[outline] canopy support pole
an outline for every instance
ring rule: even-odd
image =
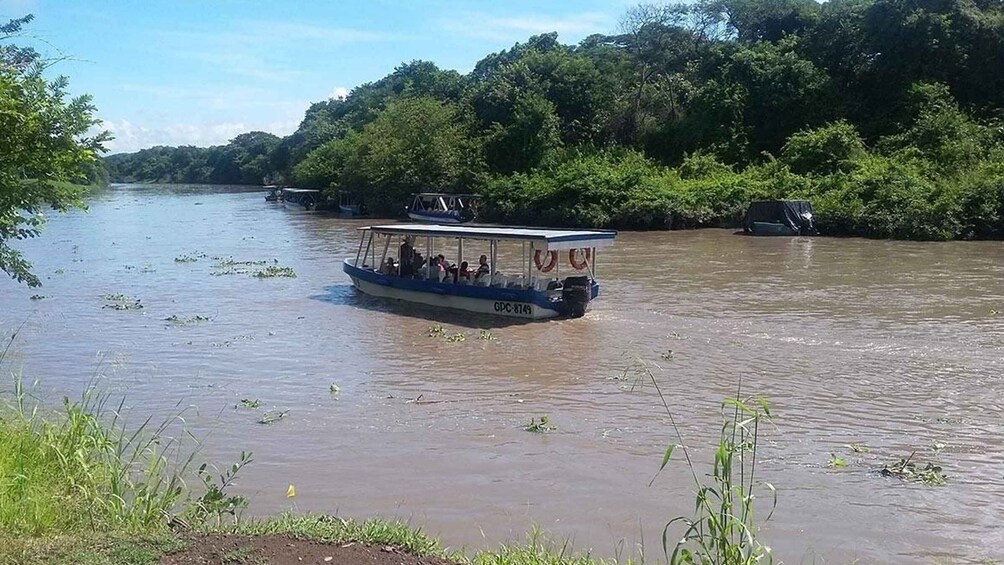
[[[365,267],[366,258],[369,254],[369,252],[372,242],[374,233],[371,230],[368,235],[367,242],[365,250],[362,255],[363,261],[363,266]]]
[[[386,234],[386,241],[381,258],[379,265],[379,269],[382,269],[387,257],[388,252],[390,243],[392,238],[390,234]]]
[[[534,256],[536,252],[536,247],[535,243],[531,240],[529,247],[529,252],[527,257],[527,261],[526,265],[528,274],[527,282],[529,287],[533,279],[532,261]]]
[[[489,285],[494,280],[494,276],[496,272],[497,252],[497,240],[490,240],[490,276]]]
[[[522,254],[521,274],[525,274],[526,278],[525,281],[529,281],[529,272],[526,270],[524,270],[527,264],[527,251],[526,244],[525,240],[522,244]]]
[[[359,265],[359,260],[362,255],[362,252],[364,241],[366,241],[366,235],[362,235],[360,239],[359,245],[353,266],[358,267]]]

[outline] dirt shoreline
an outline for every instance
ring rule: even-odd
[[[298,565],[308,564],[331,565],[456,565],[455,563],[438,557],[418,557],[392,545],[380,546],[355,542],[329,543],[286,535],[272,535],[252,536],[229,534],[188,534],[183,537],[185,549],[165,555],[158,561],[162,565]]]

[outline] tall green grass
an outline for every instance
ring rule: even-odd
[[[177,461],[174,456],[181,442],[165,438],[166,425],[152,426],[149,419],[135,429],[127,429],[121,417],[122,403],[109,408],[109,396],[89,388],[77,402],[64,397],[61,411],[44,411],[25,388],[21,378],[14,378],[13,399],[0,406],[0,531],[17,536],[39,536],[101,531],[125,531],[136,532],[165,527],[171,512],[183,498],[185,490],[182,478],[191,459]]]
[[[666,468],[676,448],[682,452],[696,488],[695,513],[690,517],[681,516],[670,520],[663,529],[662,548],[670,564],[733,565],[749,565],[774,562],[770,548],[759,540],[760,520],[756,512],[757,491],[767,491],[772,497],[771,510],[761,522],[769,521],[777,504],[776,491],[772,483],[757,481],[757,456],[760,422],[771,417],[769,405],[762,398],[742,397],[741,379],[735,396],[724,401],[721,406],[723,419],[715,452],[710,480],[701,476],[693,460],[667,401],[652,371],[648,370],[647,375],[656,389],[674,430],[678,443],[671,443],[664,453],[659,472]]]

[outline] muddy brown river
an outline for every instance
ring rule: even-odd
[[[648,487],[673,432],[652,385],[637,377],[648,366],[661,384],[702,474],[710,471],[711,446],[720,422],[719,403],[737,387],[769,399],[774,417],[761,438],[759,473],[778,490],[777,509],[760,534],[783,562],[969,562],[1004,559],[1004,245],[1000,242],[921,243],[821,238],[749,238],[724,230],[624,233],[598,259],[601,296],[584,319],[523,324],[384,302],[357,294],[341,270],[340,260],[357,252],[356,228],[366,223],[265,204],[260,191],[223,187],[118,185],[90,199],[88,211],[52,217],[42,238],[21,244],[45,283],[37,290],[0,279],[0,325],[6,334],[26,322],[3,371],[20,370],[46,400],[78,395],[97,374],[103,389],[125,395],[130,421],[166,419],[181,411],[185,427],[203,441],[199,458],[229,465],[246,449],[256,460],[240,474],[239,492],[250,497],[252,514],[289,509],[405,519],[454,547],[484,547],[520,537],[534,524],[600,557],[627,556],[642,548],[650,561],[661,558],[660,535],[665,522],[693,510],[694,483],[681,458]],[[937,488],[881,476],[876,470],[913,452],[915,461],[943,466],[948,483]],[[246,273],[219,274],[211,257],[272,262],[295,269],[296,278],[255,278]],[[108,293],[141,300],[141,310],[106,309]],[[531,419],[546,415],[558,430],[540,435],[522,430]],[[463,342],[428,336],[432,325],[467,336]],[[270,426],[255,423],[266,409],[289,412]],[[210,318],[182,325],[164,320],[172,316]],[[234,408],[244,398],[261,400],[260,409]],[[847,460],[844,467],[827,466],[833,454]],[[764,491],[760,516],[770,508]]]

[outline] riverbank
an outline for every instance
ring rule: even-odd
[[[605,563],[586,554],[573,554],[569,541],[555,545],[540,530],[532,529],[524,542],[470,554],[449,548],[409,524],[381,519],[358,521],[331,515],[287,513],[265,518],[244,518],[248,500],[236,493],[239,472],[253,461],[252,454],[242,452],[239,461],[218,472],[205,462],[192,472],[190,468],[198,454],[167,434],[171,421],[153,427],[149,418],[137,428],[128,428],[121,417],[124,400],[109,408],[109,397],[89,386],[78,403],[64,398],[62,412],[49,413],[15,377],[12,404],[0,407],[0,477],[5,477],[0,502],[0,565],[42,563],[161,565],[231,564],[368,563],[376,565],[591,565]],[[770,514],[778,506],[774,486],[759,487],[754,473],[760,420],[770,420],[770,410],[763,398],[744,398],[740,391],[722,403],[723,422],[711,478],[700,479],[684,440],[654,374],[646,368],[637,377],[654,387],[674,431],[651,486],[678,450],[689,468],[698,494],[694,516],[672,519],[665,527],[661,550],[669,563],[755,563],[770,557],[771,549],[759,541],[760,521],[770,519],[755,518],[755,489],[774,496]],[[646,555],[644,546],[613,561],[630,564]],[[546,426],[524,430],[541,434],[555,430]],[[676,522],[680,537],[665,537]],[[285,496],[295,499],[296,489],[291,483]],[[9,344],[0,354],[0,364],[9,349]],[[201,481],[201,490],[188,486]]]
[[[586,556],[567,555],[564,547],[551,545],[540,532],[533,531],[524,543],[469,555],[448,549],[416,527],[401,522],[375,519],[360,522],[335,516],[287,513],[268,518],[242,519],[240,515],[248,500],[232,493],[239,470],[252,461],[250,453],[217,475],[206,464],[193,471],[194,455],[178,457],[189,449],[166,435],[167,424],[152,427],[149,420],[138,428],[128,428],[118,417],[123,404],[109,405],[109,397],[89,389],[77,403],[64,399],[62,412],[50,412],[36,403],[21,381],[16,379],[11,402],[0,409],[0,565],[44,564],[119,565],[224,563],[229,565],[307,563],[414,565],[541,563],[586,565],[597,562]],[[204,486],[200,495],[190,486],[197,475]],[[292,485],[287,496],[296,496]]]

